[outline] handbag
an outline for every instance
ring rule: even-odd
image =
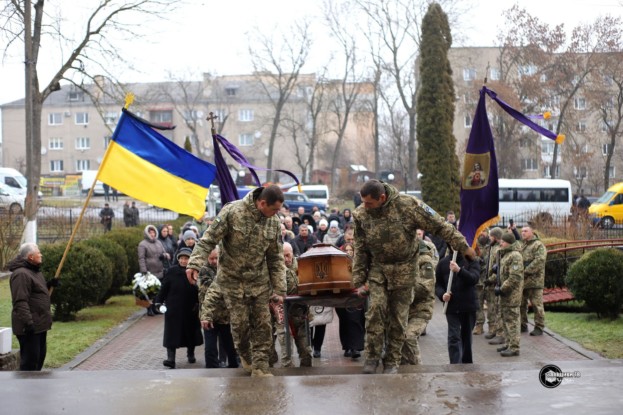
[[[310,320],[309,326],[311,327],[330,324],[333,320],[333,307],[313,306],[310,309]]]

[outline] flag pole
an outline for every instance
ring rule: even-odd
[[[82,221],[85,212],[91,198],[93,194],[96,183],[99,176],[99,168],[97,174],[93,181],[81,210],[80,214],[72,230],[72,232],[54,276],[55,279],[60,279],[60,273],[62,269],[70,248],[72,244],[78,229]],[[130,93],[126,95],[124,108],[128,108],[134,100],[134,95]],[[50,287],[49,291],[49,295],[51,296],[55,287]],[[104,156],[104,160],[105,160],[109,150],[111,146],[109,146]],[[99,167],[104,164],[103,160]]]
[[[446,293],[452,294],[451,293],[451,288],[453,280],[454,273],[450,267],[450,270],[447,288]],[[452,261],[456,262],[458,251],[455,250],[453,254]],[[449,301],[448,302],[444,302],[443,311],[444,314],[446,314],[447,308]]]

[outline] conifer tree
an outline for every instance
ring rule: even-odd
[[[449,210],[454,210],[458,217],[460,206],[460,186],[459,161],[455,151],[456,141],[453,132],[455,94],[451,68],[448,55],[452,40],[448,19],[446,14],[438,3],[432,3],[422,21],[422,32],[420,52],[420,88],[417,99],[417,123],[416,130],[418,145],[418,169],[421,174],[422,196],[426,203],[443,215]]]
[[[186,136],[184,145],[184,149],[190,153],[192,153],[192,146],[191,141],[189,136]]]

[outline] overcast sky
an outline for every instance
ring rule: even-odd
[[[119,45],[125,56],[133,56],[142,72],[127,72],[121,81],[132,82],[165,80],[167,71],[174,70],[179,71],[210,72],[222,75],[231,74],[250,73],[251,69],[248,56],[246,32],[256,24],[269,28],[285,24],[305,15],[320,15],[321,0],[258,0],[198,1],[179,9],[165,22],[155,26],[146,39]],[[618,16],[623,15],[623,0],[521,0],[521,6],[527,9],[531,14],[552,25],[563,23],[570,28],[580,23],[590,23],[598,16],[607,14]],[[474,4],[473,9],[460,18],[466,29],[467,46],[493,46],[497,31],[502,23],[501,12],[509,8],[516,2],[511,0],[465,0],[466,4]],[[23,59],[19,56],[8,56],[0,65],[0,105],[24,97],[23,74]],[[58,61],[39,63],[42,85],[49,81],[50,74],[46,77],[45,64],[57,71]],[[312,57],[305,71],[317,71]],[[76,1],[75,6],[86,4],[87,0]],[[322,42],[322,34],[314,34],[315,38]],[[63,13],[71,9],[64,8]],[[63,0],[64,5],[70,2]]]

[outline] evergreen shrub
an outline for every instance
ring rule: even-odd
[[[104,254],[110,262],[112,266],[112,280],[110,289],[108,290],[100,300],[101,305],[112,296],[121,293],[121,287],[126,284],[128,272],[128,259],[123,247],[117,243],[110,239],[98,236],[80,242],[77,244],[85,244],[94,247]]]
[[[131,227],[133,228],[115,228],[103,235],[104,238],[114,241],[123,248],[128,262],[128,269],[126,277],[125,284],[130,284],[135,273],[139,272],[138,255],[138,245],[143,239],[143,228]]]

